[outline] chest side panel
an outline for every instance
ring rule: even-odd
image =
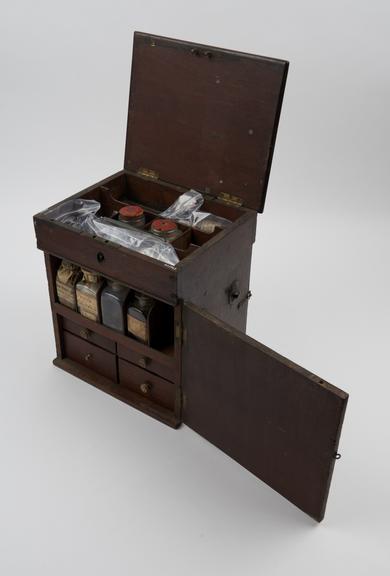
[[[244,221],[235,225],[231,232],[220,241],[212,243],[203,253],[194,258],[187,261],[185,266],[178,274],[178,294],[179,298],[197,305],[207,310],[221,320],[245,333],[247,316],[252,247],[256,232],[256,212],[246,214]],[[232,295],[235,289],[237,294]]]

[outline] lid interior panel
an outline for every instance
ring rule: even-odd
[[[255,56],[139,33],[134,36],[133,58],[125,162],[125,169],[136,172],[143,168],[155,171],[160,180],[217,196],[223,193],[241,198],[243,206],[262,211],[264,203],[288,65],[285,61]]]

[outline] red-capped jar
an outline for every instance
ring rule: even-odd
[[[181,233],[179,228],[177,224],[173,221],[168,219],[164,219],[160,218],[153,221],[150,228],[151,233],[155,235],[165,239],[171,242],[178,237]]]
[[[120,208],[118,216],[118,220],[126,223],[138,228],[143,228],[145,224],[145,219],[144,210],[140,206],[134,205],[127,205]]]

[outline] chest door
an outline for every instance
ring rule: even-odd
[[[318,522],[323,518],[341,430],[348,394],[328,383],[193,305],[184,304],[183,318],[186,334],[183,350],[183,422],[227,454]]]

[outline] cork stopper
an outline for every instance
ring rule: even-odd
[[[168,234],[169,234],[176,231],[178,227],[177,226],[177,225],[174,221],[166,219],[155,219],[151,225],[151,229],[154,233],[163,235]]]
[[[87,283],[91,284],[95,284],[97,283],[99,279],[99,275],[93,272],[88,271],[83,269],[82,271],[83,273],[83,280]]]
[[[65,260],[62,260],[61,264],[61,268],[63,268],[67,270],[71,270],[74,271],[78,269],[78,267],[77,265]]]
[[[134,205],[127,205],[120,208],[119,213],[119,218],[124,221],[130,221],[134,219],[140,218],[144,215],[144,211],[140,206]]]

